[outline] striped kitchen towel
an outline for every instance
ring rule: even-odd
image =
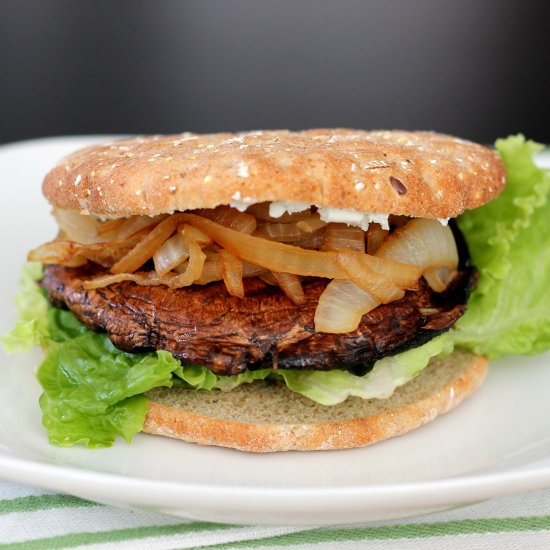
[[[344,527],[329,527],[317,528],[294,526],[285,527],[239,526],[193,521],[136,510],[121,509],[94,503],[74,497],[0,481],[0,548],[18,550],[71,549],[81,548],[86,550],[127,549],[161,550],[201,548],[289,549],[316,550],[335,548],[346,550],[366,548],[370,550],[401,549],[405,550],[468,549],[490,550],[545,549],[550,548],[550,489],[510,496],[439,513],[411,518]]]

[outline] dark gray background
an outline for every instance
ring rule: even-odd
[[[179,132],[334,126],[379,128],[434,129],[489,143],[497,136],[520,131],[537,140],[550,142],[548,107],[550,91],[550,2],[503,0],[279,0],[196,0],[0,0],[0,142],[57,134]]]

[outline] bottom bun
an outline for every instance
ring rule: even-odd
[[[365,400],[353,397],[336,406],[323,406],[287,389],[284,384],[261,381],[243,385],[228,392],[161,388],[148,392],[149,408],[144,427],[144,432],[176,438],[204,445],[215,445],[253,452],[268,452],[294,450],[302,451],[340,449],[363,447],[382,440],[400,435],[431,421],[458,405],[481,385],[487,372],[487,360],[465,351],[456,351],[445,359],[435,359],[413,380],[396,390],[390,398]]]

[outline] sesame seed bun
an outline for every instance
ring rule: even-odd
[[[374,213],[386,213],[431,218],[455,217],[466,209],[480,206],[497,195],[504,186],[505,172],[499,157],[489,148],[449,136],[427,132],[383,131],[370,132],[344,129],[319,129],[302,132],[274,131],[201,135],[189,134],[141,137],[111,142],[81,150],[68,156],[46,176],[43,187],[46,198],[57,208],[77,210],[108,217],[124,217],[134,215],[154,215],[199,208],[210,208],[236,200],[254,202],[283,200]]]

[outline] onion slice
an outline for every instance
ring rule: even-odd
[[[224,282],[229,294],[242,298],[244,298],[243,275],[243,264],[241,260],[226,250],[219,250],[219,255],[221,262],[221,268]]]
[[[199,215],[231,229],[248,234],[252,234],[255,230],[257,226],[257,222],[255,217],[249,213],[241,212],[236,209],[229,206],[219,206],[213,209],[202,209],[195,212]]]
[[[455,240],[450,227],[444,226],[435,220],[421,219],[414,219],[402,227],[397,229],[386,239],[377,252],[378,257],[391,259],[421,267],[423,271],[432,268],[446,267],[452,270],[456,269],[458,265],[458,253]]]
[[[456,276],[458,272],[456,270],[452,270],[446,267],[439,268],[430,268],[425,271],[423,275],[428,284],[434,291],[439,292],[443,292],[449,285]]]
[[[182,214],[174,214],[161,222],[125,256],[111,267],[112,274],[131,273],[135,271],[154,255],[155,252],[174,232],[179,224],[183,223]]]
[[[295,242],[302,238],[303,234],[294,223],[266,223],[257,228],[253,235],[255,236],[279,242]]]
[[[166,285],[170,277],[159,277],[155,271],[148,271],[150,272],[127,273],[106,275],[97,277],[84,282],[83,285],[85,289],[91,290],[108,286],[119,282],[130,281],[142,286],[153,286]]]
[[[185,225],[178,230],[185,241],[189,251],[189,259],[185,271],[178,275],[168,281],[167,286],[174,288],[180,288],[186,286],[190,286],[201,275],[206,257],[206,255],[202,250],[200,244],[196,241],[197,236],[192,227]]]
[[[368,228],[367,235],[367,254],[375,254],[378,250],[388,235],[389,231],[382,228],[379,224],[375,223],[371,223]]]
[[[337,259],[338,263],[347,273],[350,279],[363,290],[373,296],[382,303],[387,303],[403,297],[404,292],[392,279],[388,274],[382,274],[373,270],[369,263],[370,257],[365,254],[354,253],[350,251],[345,251],[338,254]]]
[[[84,215],[77,211],[73,210],[53,209],[52,214],[60,228],[69,240],[79,244],[90,244],[100,242],[105,239],[98,235],[98,230],[101,223],[89,215]]]
[[[76,267],[84,265],[87,260],[80,254],[82,246],[71,241],[54,241],[42,245],[37,248],[30,251],[27,256],[28,261],[40,262],[46,264],[57,264],[69,267]]]
[[[365,252],[365,234],[361,228],[351,226],[341,223],[329,223],[326,228],[325,239],[321,250],[340,250],[345,248],[357,251],[358,252]]]
[[[126,239],[146,229],[151,229],[169,216],[170,215],[165,214],[152,217],[148,216],[134,216],[124,219],[123,222],[113,235],[111,239],[121,240]]]
[[[287,297],[296,305],[303,305],[306,301],[306,297],[302,287],[301,282],[298,276],[290,273],[284,273],[272,272],[273,275],[276,281]]]
[[[345,273],[336,263],[336,256],[334,252],[322,252],[305,249],[240,233],[193,214],[178,214],[182,220],[199,229],[219,244],[240,258],[263,267],[272,271],[293,273],[297,275],[324,277],[334,279],[340,279],[348,277]]]
[[[160,248],[153,254],[153,258],[155,269],[160,276],[163,276],[189,258],[189,248],[185,239],[178,232],[177,234],[166,240]]]
[[[334,333],[338,334],[351,332],[357,329],[363,315],[376,308],[381,302],[376,297],[365,291],[349,280],[332,280],[319,299],[314,318],[316,332]]]

